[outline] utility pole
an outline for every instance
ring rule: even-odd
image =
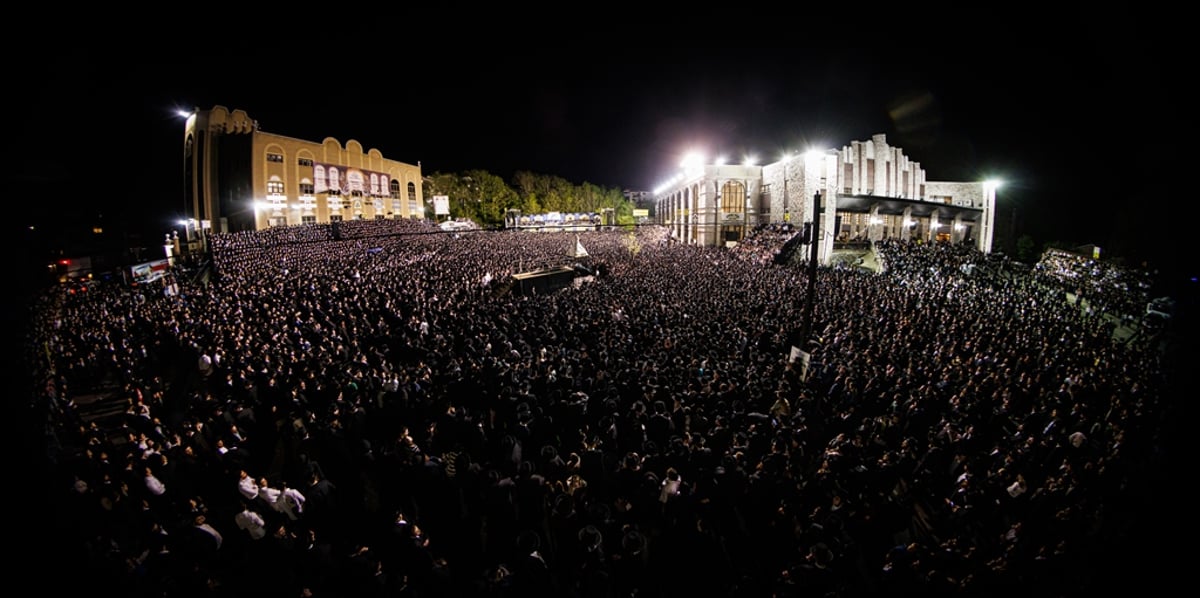
[[[808,266],[808,273],[807,294],[804,309],[803,329],[801,338],[802,348],[812,339],[813,317],[816,289],[816,283],[818,259],[818,245],[821,236],[820,229],[821,192],[819,189],[814,195],[813,201],[812,220],[810,231],[810,260]]]

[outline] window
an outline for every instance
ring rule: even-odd
[[[267,184],[267,189],[268,195],[284,195],[284,183],[280,181],[269,181]]]
[[[392,180],[389,185],[390,197],[398,199],[400,195],[399,185],[398,181]]]
[[[407,185],[408,194],[408,198],[410,202],[416,200],[415,184],[411,182]]]
[[[302,215],[301,220],[303,224],[316,224],[317,220],[316,216],[312,215]]]
[[[315,191],[314,185],[310,183],[302,183],[299,185],[300,195],[314,195]]]
[[[306,166],[310,167],[313,166],[313,160],[305,158],[301,158],[297,160],[299,166]]]
[[[343,219],[342,215],[338,214],[334,214],[330,216],[330,222],[341,222],[344,220]]]
[[[771,185],[768,183],[763,183],[760,188],[760,194],[768,197],[771,193]]]
[[[721,211],[727,213],[738,213],[744,211],[746,197],[745,192],[745,187],[739,182],[731,181],[722,186],[720,199],[721,207]]]
[[[267,162],[273,162],[282,163],[284,160],[282,154],[268,153],[267,156]]]

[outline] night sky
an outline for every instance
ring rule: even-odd
[[[998,195],[1000,225],[1041,242],[1097,243],[1110,253],[1165,266],[1184,218],[1161,218],[1173,191],[1168,170],[1185,98],[1172,91],[1177,74],[1155,46],[1118,34],[1118,20],[1092,17],[1070,23],[1046,23],[1044,31],[981,31],[981,39],[951,38],[914,48],[892,40],[854,50],[850,40],[804,48],[757,48],[738,51],[630,49],[615,52],[472,50],[446,52],[367,49],[326,59],[291,50],[244,47],[222,51],[205,60],[92,48],[67,53],[27,69],[32,82],[25,117],[18,117],[18,189],[46,189],[46,201],[34,201],[26,217],[48,238],[67,212],[145,232],[153,245],[182,213],[182,121],[176,110],[220,106],[246,110],[264,131],[314,141],[355,139],[391,159],[421,164],[424,174],[482,169],[507,179],[520,169],[620,189],[651,190],[672,173],[684,151],[693,149],[739,161],[748,151],[766,164],[788,151],[836,147],[880,133],[925,168],[929,180],[1004,180]],[[1026,40],[1049,30],[1057,35],[1054,49],[1027,47]]]

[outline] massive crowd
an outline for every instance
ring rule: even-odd
[[[445,233],[428,224],[387,220],[212,236],[212,276],[180,277],[179,292],[135,300],[138,291],[113,284],[72,296],[51,290],[35,305],[28,348],[35,376],[34,405],[47,442],[44,495],[59,515],[52,525],[64,570],[124,596],[704,596],[1066,595],[1095,588],[1135,519],[1163,445],[1159,433],[1167,413],[1162,354],[1147,346],[1113,343],[1111,323],[1069,303],[1030,277],[970,277],[966,266],[984,258],[968,246],[878,243],[882,273],[830,268],[819,269],[811,361],[805,373],[788,356],[801,324],[805,270],[768,261],[772,243],[752,242],[748,253],[677,244],[656,226],[581,234],[598,282],[543,295],[505,293],[510,274],[569,261],[575,234]],[[124,413],[97,419],[81,399],[107,393],[120,401]]]

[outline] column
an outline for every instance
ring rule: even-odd
[[[869,240],[874,243],[880,241],[883,236],[883,219],[879,214],[879,207],[877,203],[871,207],[868,217],[868,232]]]

